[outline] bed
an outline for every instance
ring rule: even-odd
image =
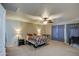
[[[29,36],[26,38],[26,42],[31,44],[36,48],[39,46],[46,44],[47,44],[48,39],[47,36]]]

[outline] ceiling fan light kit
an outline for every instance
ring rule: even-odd
[[[44,21],[43,24],[46,25],[47,23],[47,21]]]

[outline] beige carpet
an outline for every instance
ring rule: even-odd
[[[11,47],[7,48],[7,56],[79,56],[79,49],[77,48],[73,48],[66,44],[62,42],[56,41],[51,40],[48,44],[48,45],[37,48],[35,48],[32,46],[26,45],[14,47]]]

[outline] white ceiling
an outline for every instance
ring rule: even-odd
[[[25,16],[25,14],[27,14],[35,16],[41,16],[42,12],[43,14],[44,8],[48,8],[47,9],[51,16],[52,15],[61,13],[62,14],[63,12],[63,16],[61,18],[54,20],[57,21],[61,21],[59,22],[63,21],[70,20],[78,18],[79,18],[79,4],[77,3],[7,3],[9,4],[5,3],[3,5],[6,9],[8,11],[7,14],[9,15],[15,16],[17,8],[20,8],[20,12],[24,14],[20,15],[20,16],[24,16],[22,17],[31,21],[35,22],[35,20],[30,19]],[[13,12],[15,13],[12,13]],[[13,15],[13,14],[14,14],[15,15]],[[79,19],[77,19],[77,20],[78,20]],[[36,20],[36,22],[37,22],[37,21]]]

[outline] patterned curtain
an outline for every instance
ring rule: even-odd
[[[79,36],[79,23],[74,23],[76,24],[67,24],[67,37],[68,39],[72,37],[72,36],[77,37]]]

